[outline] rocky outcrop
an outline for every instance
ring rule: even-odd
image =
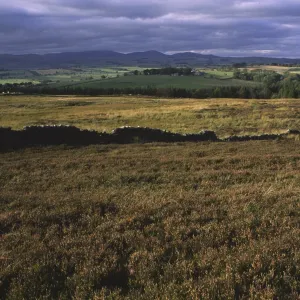
[[[158,129],[154,129],[145,127],[121,127],[116,129],[111,133],[100,133],[95,131],[83,130],[73,126],[65,126],[60,125],[56,126],[29,126],[20,131],[7,128],[0,127],[0,150],[17,149],[34,146],[41,146],[60,145],[64,144],[74,146],[82,146],[94,144],[109,144],[113,143],[118,144],[161,142],[193,142],[216,141],[223,141],[232,142],[256,140],[275,140],[291,134],[300,134],[299,130],[289,130],[283,134],[266,134],[254,136],[232,136],[223,140],[219,139],[213,131],[202,131],[197,134],[184,134],[174,133]]]
[[[218,139],[216,135],[213,131],[202,131],[197,134],[182,134],[174,133],[167,131],[145,127],[123,127],[115,129],[112,133],[112,140],[117,143],[130,143],[141,142],[139,143],[148,142],[184,142],[191,141],[189,142],[206,141],[217,141]]]
[[[300,130],[290,129],[287,131],[287,134],[300,135]]]
[[[227,138],[224,139],[224,141],[234,142],[239,141],[243,141],[260,140],[275,140],[282,137],[286,135],[287,134],[263,134],[261,135],[255,135],[237,136],[231,136]]]
[[[108,137],[110,135],[103,133],[99,133],[95,131],[81,130],[73,126],[30,126],[23,129],[24,130],[16,131],[10,129],[12,128],[0,128],[0,149],[5,149],[9,148],[14,149],[22,148],[32,146],[40,146],[57,145],[64,144],[77,146],[84,145],[103,143],[109,142]]]
[[[203,131],[198,134],[190,134],[184,135],[156,129],[141,127],[123,127],[115,129],[111,134],[105,133],[100,133],[95,131],[83,130],[73,126],[29,126],[19,131],[12,130],[11,128],[0,128],[0,149],[15,149],[33,146],[44,146],[65,144],[75,146],[81,146],[93,144],[107,144],[112,143],[121,144],[138,143],[161,142],[182,142],[191,141],[195,142],[200,141],[217,141],[218,139],[214,132],[210,131]]]

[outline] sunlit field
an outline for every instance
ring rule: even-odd
[[[37,96],[0,96],[0,126],[9,126],[15,129],[21,129],[25,126],[30,125],[57,124],[74,125],[84,129],[93,129],[99,131],[110,131],[118,127],[126,125],[131,126],[143,126],[163,129],[183,133],[196,133],[203,129],[213,130],[221,137],[237,134],[280,133],[290,129],[298,129],[300,125],[300,103],[297,99],[263,100],[228,99],[208,99],[204,100],[192,99],[159,99],[151,97],[93,97]]]

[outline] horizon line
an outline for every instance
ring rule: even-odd
[[[191,50],[183,51],[169,51],[163,52],[156,50],[135,51],[131,52],[120,52],[113,50],[109,50],[101,49],[103,50],[98,49],[100,50],[93,50],[71,51],[51,52],[40,54],[42,53],[29,53],[31,52],[21,54],[9,53],[0,53],[0,56],[22,56],[31,55],[42,56],[60,54],[72,53],[101,52],[112,52],[114,53],[128,55],[138,53],[156,52],[167,56],[172,56],[178,54],[190,53],[193,54],[205,56],[211,56],[223,58],[256,58],[277,59],[284,59],[295,60],[299,59],[300,61],[300,57],[288,57],[280,56],[282,57],[272,56],[263,56],[265,55],[259,56],[247,55],[243,56],[229,55],[225,56],[206,53],[204,54],[200,52]]]

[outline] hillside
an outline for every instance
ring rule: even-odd
[[[171,55],[164,54],[157,51],[136,52],[125,54],[112,51],[87,51],[85,52],[74,52],[56,53],[41,55],[34,54],[14,55],[4,54],[0,55],[0,69],[23,69],[46,68],[58,68],[80,66],[92,67],[115,66],[130,66],[153,67],[158,67],[167,65],[180,66],[185,65],[194,66],[217,65],[229,65],[235,63],[245,62],[249,64],[263,64],[278,63],[282,64],[291,63],[300,63],[300,59],[275,58],[259,57],[220,57],[212,55],[206,55],[188,52],[182,53],[178,53]]]

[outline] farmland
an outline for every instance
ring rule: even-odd
[[[13,83],[32,82],[35,84],[50,85],[55,87],[68,86],[75,86],[91,88],[120,88],[152,86],[159,87],[174,87],[192,89],[203,88],[207,88],[219,86],[253,86],[258,83],[250,83],[246,81],[233,79],[234,68],[229,66],[225,67],[196,67],[195,70],[202,72],[202,76],[188,77],[152,76],[132,76],[124,77],[124,73],[129,73],[135,71],[142,72],[145,68],[134,66],[112,67],[81,67],[47,69],[19,70],[0,70],[0,84]],[[261,70],[274,71],[281,74],[288,72],[292,74],[297,74],[300,72],[298,67],[263,65],[254,65],[246,67],[249,71],[256,70]]]
[[[97,80],[84,83],[80,83],[74,84],[71,86],[90,88],[129,88],[144,87],[151,86],[159,88],[171,87],[180,88],[193,89],[208,88],[220,86],[239,86],[243,85],[250,86],[254,86],[258,84],[241,80],[229,79],[223,79],[206,77],[196,76],[175,76],[159,75],[147,76],[141,75],[139,76],[128,76],[116,78],[111,78],[103,80]]]
[[[123,75],[125,72],[129,72],[136,69],[139,70],[143,70],[138,67],[128,67],[94,68],[89,68],[85,67],[81,68],[73,68],[44,69],[24,70],[10,70],[0,71],[0,84],[11,83],[31,82],[35,83],[50,84],[48,83],[57,84],[69,84],[88,81],[97,79],[100,80],[104,76],[108,78],[119,76]]]
[[[233,72],[209,68],[196,70],[203,72],[203,76],[196,76],[192,77],[188,76],[173,77],[169,76],[145,76],[141,75],[137,76],[124,76],[125,73],[129,73],[135,71],[142,72],[145,68],[135,67],[112,67],[110,68],[80,68],[58,69],[39,69],[30,71],[26,70],[0,71],[0,84],[13,83],[31,82],[35,84],[49,85],[55,87],[60,87],[69,86],[91,88],[130,88],[152,86],[160,88],[169,87],[185,88],[189,89],[208,88],[219,86],[254,86],[258,83],[251,83],[241,80],[232,79]]]
[[[256,66],[252,66],[245,68],[250,71],[256,70],[260,70],[273,71],[280,74],[284,74],[288,72],[288,73],[295,74],[300,74],[300,68],[298,67],[280,66],[262,65],[258,65]],[[243,69],[242,67],[241,69]]]
[[[198,71],[203,72],[216,78],[221,79],[229,79],[233,77],[233,70],[229,68],[225,69],[221,68],[199,68]]]
[[[299,229],[300,160],[298,136],[273,141],[178,143],[169,144],[163,143],[120,145],[92,145],[84,147],[56,146],[0,152],[0,299],[7,299],[250,299],[299,299],[300,234]],[[161,99],[148,97],[0,96],[0,125],[19,129],[27,125],[50,124],[69,124],[85,129],[108,131],[123,125],[155,127],[183,133],[191,133],[206,129],[214,130],[220,137],[237,134],[281,133],[290,128],[299,129],[300,102],[296,99],[247,100],[243,99]]]

